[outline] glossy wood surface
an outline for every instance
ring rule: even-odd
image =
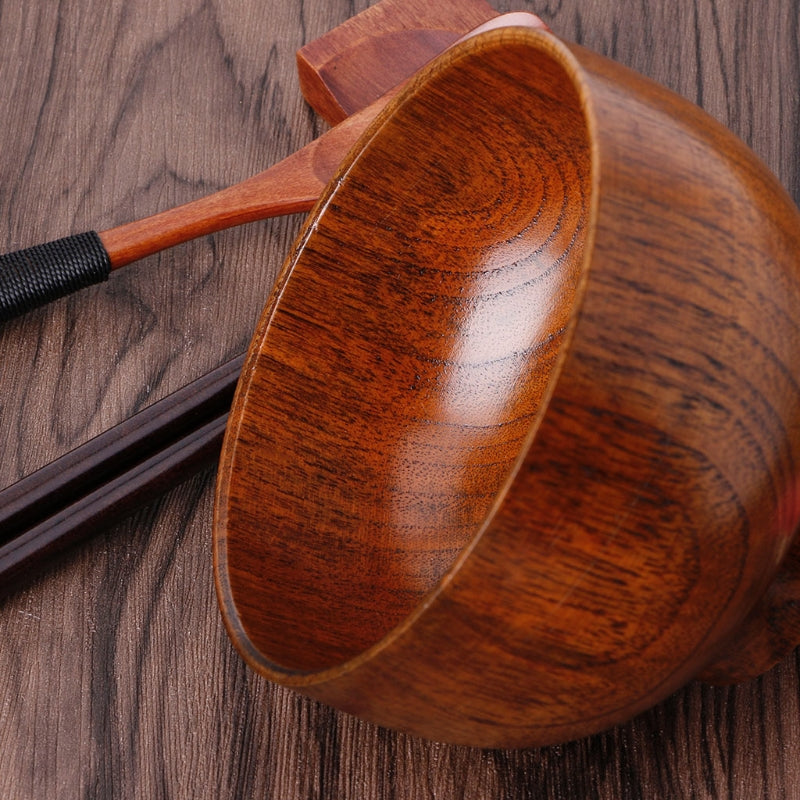
[[[246,658],[263,674],[377,722],[434,739],[484,746],[551,744],[602,730],[649,706],[707,668],[761,595],[790,546],[800,515],[797,493],[800,438],[800,330],[792,319],[800,300],[800,214],[781,186],[741,143],[692,104],[604,58],[538,30],[512,28],[483,34],[448,52],[375,122],[322,197],[259,324],[234,407],[221,465],[215,554],[220,595],[229,628]],[[786,653],[756,653],[753,677]]]
[[[223,632],[211,587],[210,546],[211,477],[192,481],[110,532],[2,608],[3,648],[0,753],[2,794],[14,796],[337,797],[793,797],[800,791],[796,656],[792,655],[762,679],[729,689],[694,684],[616,730],[560,747],[519,751],[484,751],[436,745],[360,723],[256,678],[243,667]],[[299,101],[293,50],[353,12],[347,4],[100,4],[67,2],[56,17],[50,5],[4,6],[0,18],[1,103],[18,108],[13,129],[3,126],[2,201],[6,250],[31,244],[101,220],[108,227],[232,183],[293,151],[323,130]],[[142,271],[3,328],[2,475],[7,484],[217,364],[244,346],[300,220],[279,220],[188,244],[142,265]],[[751,143],[798,200],[796,152],[798,52],[795,4],[764,2],[755,18],[749,5],[641,7],[606,2],[533,7],[553,28],[662,81],[700,103]]]

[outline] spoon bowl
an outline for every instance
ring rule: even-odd
[[[442,57],[377,119],[345,160],[304,228],[259,323],[238,390],[220,465],[215,521],[215,573],[222,612],[234,643],[259,673],[367,719],[435,739],[484,746],[530,746],[582,736],[626,719],[718,664],[781,568],[797,525],[800,332],[791,315],[798,302],[800,223],[791,200],[746,147],[694,106],[623,68],[545,32],[517,28],[484,33]]]

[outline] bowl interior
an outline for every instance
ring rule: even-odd
[[[365,137],[362,148],[348,159],[305,231],[258,329],[223,464],[224,488],[218,500],[218,582],[240,637],[269,669],[305,673],[334,667],[377,643],[436,587],[464,547],[476,536],[508,485],[541,407],[573,310],[574,290],[582,272],[590,193],[590,149],[586,120],[572,78],[551,51],[496,32],[486,40],[469,42],[414,87]]]

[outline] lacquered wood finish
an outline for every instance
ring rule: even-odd
[[[443,745],[367,723],[256,675],[235,653],[217,610],[211,562],[212,471],[187,481],[111,529],[105,529],[0,607],[0,797],[29,800],[45,798],[339,800],[705,800],[800,797],[800,649],[756,681],[721,687],[695,682],[620,727],[564,745],[520,750],[488,750]],[[294,51],[368,5],[369,0],[215,0],[211,3],[152,0],[65,0],[59,2],[4,3],[0,15],[0,105],[10,117],[0,128],[0,201],[4,252],[97,224],[109,227],[212,192],[285,157],[319,135],[322,125],[299,96]],[[0,484],[6,486],[222,363],[244,348],[302,219],[296,216],[236,228],[166,251],[94,288],[0,328]],[[797,0],[711,3],[605,0],[562,0],[531,5],[556,32],[620,61],[695,100],[749,143],[800,202],[796,133],[800,126],[800,50]],[[497,0],[499,11],[524,5]]]
[[[703,671],[722,678],[732,636],[773,579],[797,525],[800,337],[797,327],[800,222],[787,195],[748,150],[698,108],[606,59],[542,32],[493,32],[459,48],[371,129],[360,151],[345,164],[301,236],[258,327],[226,440],[218,488],[215,534],[217,588],[229,630],[246,659],[262,674],[371,720],[436,739],[483,745],[533,745],[582,736],[627,719]],[[784,653],[756,645],[751,675]]]

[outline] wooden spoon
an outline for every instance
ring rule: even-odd
[[[190,203],[100,233],[89,231],[0,256],[0,323],[87,286],[107,280],[110,271],[183,242],[230,227],[277,216],[309,211],[349,148],[385,104],[398,84],[431,57],[459,38],[461,31],[484,24],[503,25],[495,11],[482,0],[468,0],[457,8],[446,2],[426,11],[418,2],[409,2],[405,8],[376,6],[298,52],[298,66],[305,95],[314,107],[329,111],[328,118],[339,122],[333,130],[272,167],[236,185]],[[387,41],[400,45],[398,56],[370,69],[374,56]],[[541,28],[545,23],[530,15]],[[358,76],[369,73],[370,82]]]
[[[542,31],[511,29],[483,34],[449,52],[380,116],[343,163],[299,237],[253,339],[228,427],[218,479],[214,541],[217,590],[228,631],[245,658],[262,675],[373,721],[430,738],[481,746],[532,746],[583,736],[621,722],[698,676],[739,679],[756,674],[797,642],[800,589],[793,539],[800,514],[800,326],[800,216],[785,191],[743,144],[689,102],[612,62]],[[773,612],[773,638],[747,618]]]
[[[167,248],[200,236],[252,221],[310,210],[341,159],[386,102],[379,100],[274,166],[234,186],[198,200],[98,234],[92,231],[67,237],[0,257],[0,321],[7,320],[84,287],[107,279],[110,271]]]

